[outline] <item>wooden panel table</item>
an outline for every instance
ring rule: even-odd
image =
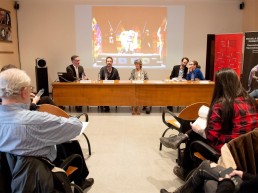
[[[77,106],[81,105],[88,106],[159,106],[186,106],[195,102],[205,102],[210,103],[214,86],[214,82],[209,82],[201,83],[197,81],[176,82],[154,81],[135,82],[119,80],[112,83],[106,83],[94,81],[87,83],[65,83],[55,82],[52,84],[53,88],[53,99],[57,105],[64,105]]]
[[[103,106],[107,105],[112,106],[133,106],[135,103],[135,85],[129,81],[114,81],[114,83],[106,83],[95,81],[90,82],[92,83],[85,83],[73,82],[74,83],[63,82],[65,83],[55,82],[52,84],[53,88],[53,98],[55,103],[59,105],[80,106],[78,105],[87,106]]]
[[[193,81],[175,82],[170,81],[166,82],[162,81],[153,81],[149,80],[142,84],[137,84],[135,93],[136,93],[137,104],[140,106],[186,106],[196,102],[205,102],[210,104],[214,87],[214,82],[206,81]]]

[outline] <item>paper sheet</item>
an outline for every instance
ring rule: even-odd
[[[82,127],[81,131],[79,135],[72,139],[70,140],[79,140],[80,135],[82,135],[82,134],[85,130],[87,127],[89,123],[90,122],[82,122]]]

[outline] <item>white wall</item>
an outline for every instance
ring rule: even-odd
[[[53,82],[57,77],[57,71],[65,71],[65,67],[70,63],[70,56],[76,53],[75,17],[74,8],[75,3],[72,1],[42,1],[20,0],[20,10],[18,11],[19,33],[21,57],[21,68],[27,71],[34,83],[35,81],[35,60],[37,57],[44,58],[47,62],[48,67],[49,83]],[[197,60],[202,67],[201,70],[205,73],[206,49],[206,40],[207,34],[232,33],[242,32],[242,12],[239,8],[239,1],[212,1],[209,3],[205,1],[193,3],[190,1],[181,5],[185,5],[185,11],[183,55],[177,57],[187,56],[192,60]],[[148,69],[148,74],[151,79],[163,79],[170,74],[170,70],[166,69],[154,70]],[[97,69],[89,69],[85,68],[87,75],[92,79],[97,79]],[[128,79],[130,69],[119,69],[121,79]],[[179,62],[172,65],[177,65]],[[173,5],[171,2],[169,5]],[[180,3],[175,4],[179,5]]]

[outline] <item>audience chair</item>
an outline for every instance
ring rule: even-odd
[[[199,109],[202,105],[209,106],[207,103],[201,102],[196,102],[198,103],[194,103],[184,108],[178,115],[178,116],[172,112],[168,110],[164,110],[162,114],[162,120],[163,122],[168,128],[163,132],[162,137],[164,137],[168,130],[172,130],[174,129],[180,132],[184,133],[190,129],[191,129],[190,124],[190,122],[194,122],[198,117],[198,113]],[[160,152],[162,149],[162,143],[160,143]]]
[[[238,170],[241,170],[248,173],[255,175],[257,175],[258,171],[258,128],[257,128],[252,131],[242,135],[232,140],[227,143],[227,146],[234,160]],[[207,144],[201,141],[196,141],[192,143],[190,147],[191,157],[194,162],[200,163],[200,160],[204,160],[206,159],[210,160],[214,162],[217,162],[220,156],[220,154],[210,146]]]
[[[202,141],[193,141],[190,146],[191,158],[193,161],[195,166],[197,167],[201,162],[205,160],[209,160],[215,162],[217,162],[221,154],[214,149],[210,146],[204,142]]]
[[[72,193],[71,184],[64,170],[64,169],[56,167],[51,161],[46,158],[40,157],[26,156],[22,156],[16,155],[9,153],[1,152],[0,161],[1,167],[0,175],[5,177],[0,179],[0,184],[5,183],[5,187],[1,186],[0,189],[2,193],[17,192],[24,192],[28,193],[41,192],[55,192]],[[82,189],[76,185],[72,188],[79,193],[83,193]],[[73,159],[71,156],[71,159],[66,162],[67,167]]]
[[[59,108],[59,107],[48,104],[42,104],[41,106],[40,104],[39,111],[42,112],[47,112],[54,115],[63,117],[68,118],[71,116],[66,113],[66,112]],[[81,134],[84,136],[84,137],[87,143],[89,153],[89,157],[91,154],[91,147],[90,142],[86,134],[84,133]],[[85,122],[88,122],[89,121],[88,114],[86,113],[82,113],[75,117],[80,118],[82,116],[86,117],[85,118]]]

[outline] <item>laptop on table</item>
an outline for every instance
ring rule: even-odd
[[[63,72],[58,72],[57,74],[60,82],[71,82],[75,81],[75,79],[71,73]]]

